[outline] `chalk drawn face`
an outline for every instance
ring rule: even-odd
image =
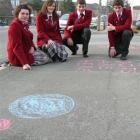
[[[9,109],[10,112],[14,115],[15,115],[20,118],[48,118],[57,117],[57,116],[71,112],[71,111],[74,107],[74,103],[73,99],[67,96],[55,94],[51,94],[47,95],[42,95],[32,96],[34,95],[24,97],[17,100],[10,104]]]
[[[11,125],[11,121],[6,119],[0,119],[0,131],[4,130],[9,129]]]

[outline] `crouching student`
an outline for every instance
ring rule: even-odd
[[[130,42],[133,36],[133,33],[131,27],[132,21],[131,10],[126,8],[124,8],[124,2],[121,0],[114,0],[113,5],[113,10],[112,14],[109,15],[108,22],[108,28],[107,26],[108,31],[109,47],[109,56],[111,57],[115,57],[120,54],[121,54],[120,60],[126,60],[129,52],[129,48]]]
[[[82,44],[82,49],[83,57],[88,57],[88,47],[91,35],[90,26],[90,25],[92,18],[92,11],[87,9],[86,8],[86,1],[84,0],[77,0],[76,9],[77,10],[71,13],[70,14],[67,23],[64,33],[64,39],[63,37],[64,43],[72,52],[72,55],[76,55],[77,53],[78,48],[77,44]]]

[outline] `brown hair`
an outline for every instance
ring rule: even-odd
[[[86,0],[77,0],[77,5],[80,4],[85,4],[86,6]]]
[[[39,14],[43,13],[41,14],[46,15],[47,13],[47,7],[53,5],[51,4],[55,3],[55,8],[52,14],[53,14],[54,21],[56,19],[58,19],[58,16],[56,12],[57,6],[57,4],[55,0],[48,0],[44,2],[42,7],[39,13]]]
[[[113,5],[114,6],[120,6],[124,7],[124,3],[123,0],[114,0]]]
[[[19,12],[20,14],[21,9],[25,9],[29,11],[29,19],[31,19],[30,15],[31,15],[32,10],[31,6],[30,6],[27,4],[20,4],[22,5],[18,5],[15,10],[15,14],[14,12],[16,18],[17,16],[18,18]]]

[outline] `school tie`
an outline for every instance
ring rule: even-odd
[[[82,14],[81,12],[80,15],[79,22],[83,20],[84,16],[83,12]]]
[[[121,18],[121,14],[118,14],[118,19],[120,22]]]
[[[84,16],[84,14],[82,13],[80,13],[80,18],[83,18]]]
[[[48,21],[51,25],[52,23],[52,16],[49,16],[48,19]]]

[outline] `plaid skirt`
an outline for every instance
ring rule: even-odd
[[[68,56],[68,54],[65,49],[65,45],[59,44],[60,43],[55,43],[55,44],[49,47],[48,46],[47,44],[43,46],[42,45],[42,49],[53,61],[54,57],[58,56],[57,57],[58,60],[63,62],[67,60]]]
[[[47,55],[47,54],[42,51],[43,50],[38,49],[34,51],[33,55],[34,59],[34,63],[31,65],[36,66],[41,65],[51,62],[51,60]]]

